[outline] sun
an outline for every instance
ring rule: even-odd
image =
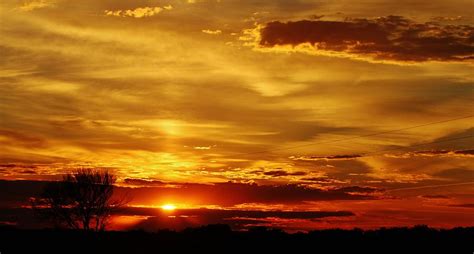
[[[176,206],[172,204],[166,204],[160,207],[163,208],[161,209],[168,211],[172,211],[176,209]]]

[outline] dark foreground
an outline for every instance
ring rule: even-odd
[[[263,228],[255,228],[247,232],[232,231],[227,225],[211,225],[198,228],[188,229],[180,232],[168,231],[159,231],[155,233],[151,233],[140,231],[88,233],[76,231],[44,230],[23,230],[7,227],[0,228],[0,254],[21,253],[203,253],[254,253],[258,252],[265,253],[283,252],[288,253],[467,253],[472,254],[474,250],[474,227],[439,230],[421,226],[410,228],[394,228],[363,231],[358,229],[350,230],[341,230],[337,229],[313,231],[308,233],[289,234],[281,231]]]

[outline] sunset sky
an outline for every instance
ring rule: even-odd
[[[147,229],[190,226],[226,221],[239,229],[254,225],[274,226],[290,230],[308,230],[316,228],[402,226],[425,224],[436,227],[474,226],[474,21],[472,0],[396,0],[273,0],[173,0],[167,1],[85,0],[77,1],[55,0],[7,0],[0,3],[0,206],[0,224],[17,224],[6,210],[23,206],[40,182],[61,179],[62,175],[76,168],[106,168],[117,174],[119,191],[133,196],[129,210],[113,219],[115,229],[142,227]]]

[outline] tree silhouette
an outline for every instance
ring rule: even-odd
[[[94,169],[79,169],[71,173],[67,174],[61,181],[49,183],[44,189],[40,197],[33,200],[32,205],[36,212],[45,218],[49,219],[58,227],[67,227],[73,229],[81,229],[87,231],[101,231],[105,229],[112,212],[125,204],[124,200],[112,200],[116,176],[106,170]]]

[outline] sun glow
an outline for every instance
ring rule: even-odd
[[[160,207],[163,208],[161,209],[168,211],[172,211],[176,209],[176,206],[172,204],[166,204]]]

